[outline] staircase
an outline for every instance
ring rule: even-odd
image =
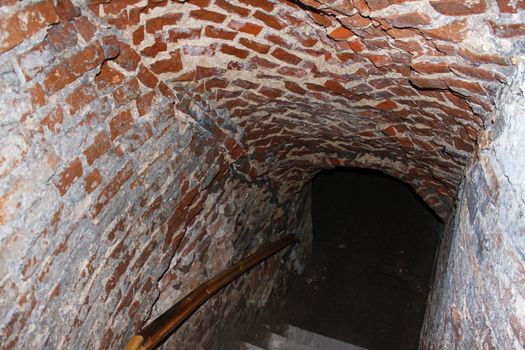
[[[257,337],[257,340],[249,342],[238,342],[238,350],[324,350],[367,350],[363,348],[318,334],[290,325],[287,325],[275,333],[268,330],[264,330],[261,335]]]

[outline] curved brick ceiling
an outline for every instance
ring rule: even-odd
[[[120,56],[103,64],[98,84],[106,84],[134,71],[138,79],[130,81],[128,94],[140,88],[158,88],[167,96],[177,95],[177,107],[182,110],[194,108],[195,102],[209,106],[208,117],[201,120],[212,132],[222,134],[228,128],[234,131],[230,145],[240,145],[236,168],[250,179],[267,178],[275,182],[282,197],[297,190],[320,169],[340,165],[377,168],[398,177],[411,184],[429,205],[442,217],[448,214],[467,163],[471,157],[484,122],[493,110],[493,96],[503,82],[512,58],[504,53],[511,47],[506,39],[523,34],[524,30],[513,14],[517,9],[510,0],[487,1],[327,0],[278,1],[260,0],[217,0],[151,1],[91,1],[89,8],[103,20],[122,31],[104,39],[104,51],[113,44],[120,46]]]

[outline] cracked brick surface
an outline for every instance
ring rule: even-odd
[[[497,122],[503,94],[520,61],[525,32],[522,1],[386,0],[87,0],[5,1],[0,2],[0,225],[1,348],[117,348],[142,325],[200,283],[261,244],[293,230],[305,240],[301,246],[252,273],[224,291],[192,319],[174,340],[193,350],[197,344],[212,344],[217,335],[229,331],[216,323],[220,316],[240,329],[272,298],[285,290],[285,274],[300,270],[307,254],[310,234],[308,181],[321,169],[345,165],[377,169],[408,182],[439,216],[450,220],[466,169],[479,161],[477,155],[488,125]]]

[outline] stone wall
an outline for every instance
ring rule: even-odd
[[[191,349],[209,345],[229,327],[218,326],[219,315],[224,324],[245,325],[268,299],[267,295],[283,293],[287,271],[299,271],[307,254],[310,236],[308,183],[318,170],[338,166],[358,166],[382,170],[411,184],[421,196],[443,219],[450,216],[464,172],[486,137],[484,130],[501,106],[500,95],[519,60],[516,54],[525,31],[521,1],[393,0],[129,0],[0,0],[0,319],[0,348],[116,348],[148,321],[201,282],[253,250],[258,245],[295,230],[304,240],[300,248],[269,261],[220,295],[195,316],[174,340]]]
[[[450,223],[448,243],[442,248],[434,291],[430,299],[426,323],[422,332],[421,349],[525,349],[525,248],[524,244],[525,224],[525,153],[525,73],[524,56],[520,56],[520,65],[518,71],[510,80],[509,86],[502,91],[497,100],[497,108],[474,162],[469,168],[460,193],[455,221]]]

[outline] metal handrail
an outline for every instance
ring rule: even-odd
[[[289,235],[262,248],[255,253],[245,258],[202,284],[173,306],[150,323],[130,339],[123,350],[147,350],[155,348],[158,345],[186,320],[196,310],[221,289],[230,283],[244,273],[248,271],[261,262],[280,251],[286,247],[299,241],[294,235]]]

